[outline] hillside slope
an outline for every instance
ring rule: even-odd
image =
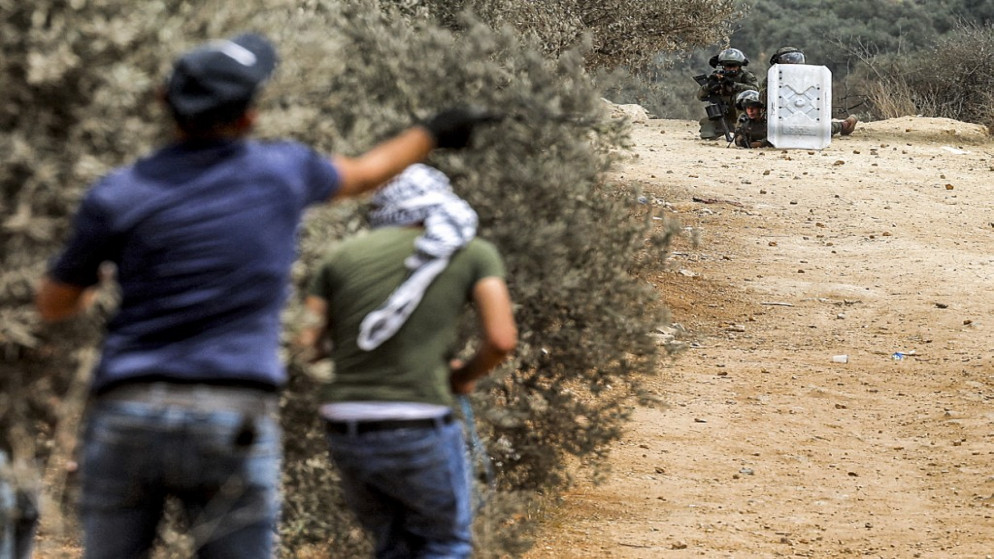
[[[979,127],[943,119],[906,118],[861,124],[852,137],[837,138],[823,151],[741,150],[698,140],[696,122],[652,120],[634,125],[634,152],[618,173],[644,184],[644,195],[658,215],[678,219],[688,231],[670,258],[671,270],[653,280],[687,334],[687,350],[646,380],[659,404],[637,409],[628,433],[613,449],[610,474],[605,484],[577,486],[549,516],[529,559],[574,558],[789,557],[991,557],[994,549],[994,366],[994,146]]]

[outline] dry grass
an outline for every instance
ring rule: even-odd
[[[866,95],[871,104],[875,108],[879,118],[886,119],[918,114],[918,110],[915,103],[910,89],[904,80],[893,80],[893,83],[880,81],[872,81],[867,83]]]

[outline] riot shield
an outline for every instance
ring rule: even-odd
[[[767,100],[768,140],[777,148],[821,149],[830,145],[831,127],[831,88],[832,78],[831,71],[824,66],[793,64],[776,64],[769,68],[767,76]]]

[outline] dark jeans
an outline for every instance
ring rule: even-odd
[[[199,558],[272,559],[280,502],[278,487],[281,454],[280,429],[275,417],[276,397],[268,393],[260,396],[253,412],[251,400],[256,396],[243,397],[234,390],[206,387],[175,397],[167,387],[133,401],[128,399],[100,399],[90,408],[84,439],[82,513],[86,559],[121,559],[149,557],[167,495],[179,498]]]
[[[416,429],[394,429],[356,434],[332,433],[328,435],[331,456],[341,472],[345,498],[362,525],[374,535],[377,559],[419,558],[424,559],[454,559],[470,557],[472,552],[471,535],[472,514],[470,498],[470,474],[461,422],[456,421],[448,424]]]

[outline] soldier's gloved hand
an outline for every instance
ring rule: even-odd
[[[480,108],[461,107],[444,110],[436,114],[422,124],[434,138],[436,147],[460,149],[468,145],[473,131],[476,126],[483,123],[496,122],[503,119],[505,115]]]

